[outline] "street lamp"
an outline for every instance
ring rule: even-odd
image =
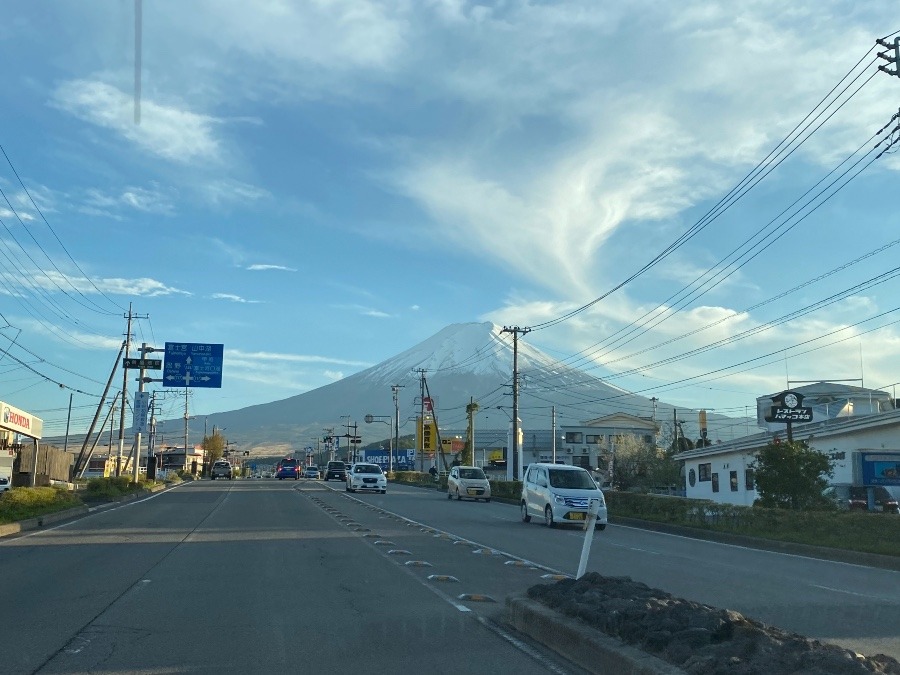
[[[365,422],[368,424],[375,422],[379,422],[388,424],[390,429],[389,450],[389,473],[393,474],[393,418],[390,416],[378,416],[367,414],[364,418]]]

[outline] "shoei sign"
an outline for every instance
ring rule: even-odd
[[[0,401],[0,428],[18,433],[34,438],[38,439],[42,438],[42,434],[43,420],[26,412],[4,403]]]

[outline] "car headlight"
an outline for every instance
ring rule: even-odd
[[[565,498],[561,496],[557,495],[554,495],[554,502],[558,504],[565,504]]]

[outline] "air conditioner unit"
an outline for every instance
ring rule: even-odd
[[[568,454],[572,454],[573,453],[573,449],[571,448],[567,448],[566,451]]]

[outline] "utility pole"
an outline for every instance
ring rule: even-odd
[[[552,461],[555,465],[557,459],[556,452],[557,452],[556,445],[556,410],[554,404],[551,409],[552,419]]]
[[[884,39],[880,39],[876,40],[876,44],[886,48],[885,51],[877,53],[877,57],[882,59],[893,65],[895,69],[891,70],[887,65],[879,65],[879,70],[893,76],[900,77],[900,37],[895,37],[893,46]],[[890,49],[893,49],[893,56],[888,55]]]
[[[420,414],[419,418],[420,422],[417,437],[417,449],[420,459],[420,472],[424,474],[424,458],[425,454],[424,443],[425,413],[425,376],[426,370],[420,368],[415,370],[420,374]]]
[[[475,416],[480,406],[474,402],[474,398],[470,396],[470,403],[466,407],[466,411],[468,415],[468,443],[471,454],[471,466],[475,466],[475,430],[474,426],[475,422]]]
[[[532,330],[529,328],[522,328],[516,326],[512,327],[504,327],[500,333],[506,333],[508,332],[513,334],[513,412],[512,416],[513,434],[513,447],[512,480],[521,481],[521,451],[520,432],[518,412],[518,363],[517,359],[518,349],[518,337],[520,333],[524,335]]]
[[[116,466],[116,477],[121,476],[121,465],[124,446],[125,412],[127,405],[127,385],[128,369],[123,366],[123,382],[120,414],[119,435],[119,442]],[[128,313],[123,317],[127,319],[127,329],[125,339],[125,359],[129,358],[130,345],[131,339],[131,328],[133,319],[149,318],[148,314],[140,316],[134,314],[132,310],[132,303],[129,303],[129,308]]]
[[[393,451],[399,453],[399,391],[403,385],[396,384],[391,386],[395,409],[394,424],[394,436]],[[391,469],[393,472],[393,457],[391,457]]]

